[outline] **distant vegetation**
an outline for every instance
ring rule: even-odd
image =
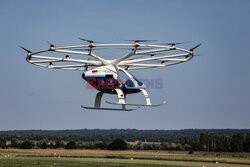
[[[188,151],[191,153],[194,151],[204,151],[227,152],[250,152],[250,129],[198,129],[176,130],[146,130],[124,129],[113,129],[109,130],[93,129],[92,130],[86,129],[80,130],[24,130],[4,131],[0,131],[0,148],[20,148],[24,149],[37,148],[45,149],[50,148],[79,149],[99,149],[122,150],[128,149],[141,150],[177,150]]]

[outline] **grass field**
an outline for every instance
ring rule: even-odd
[[[27,150],[15,149],[0,149],[0,167],[29,167],[33,166],[46,167],[53,167],[57,166],[68,167],[84,166],[89,167],[109,167],[107,166],[116,167],[142,167],[147,166],[158,167],[162,166],[169,167],[243,167],[250,166],[250,153],[214,153],[196,152],[193,154],[188,154],[187,152],[183,152],[151,151],[119,151],[97,150],[75,150],[53,149],[48,149],[44,150],[38,149]]]

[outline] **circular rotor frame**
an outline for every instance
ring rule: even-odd
[[[194,57],[194,49],[200,46],[200,44],[188,50],[176,47],[175,43],[171,43],[171,46],[167,45],[147,44],[141,44],[139,40],[131,44],[96,44],[92,41],[85,45],[77,45],[71,46],[55,47],[52,43],[48,49],[32,52],[22,47],[27,53],[26,61],[30,63],[42,67],[53,69],[81,70],[83,71],[99,66],[108,65],[112,65],[122,67],[127,70],[142,69],[162,67],[178,64],[186,62],[190,60]],[[130,47],[131,51],[126,55],[120,58],[109,60],[103,58],[94,54],[95,48],[115,48],[113,47],[126,48]],[[80,57],[75,58],[76,55],[85,56],[84,58]],[[143,56],[145,58],[136,58],[137,55]],[[172,52],[179,52],[175,54]],[[90,58],[94,59],[96,60],[90,60]],[[56,54],[51,56],[50,54]],[[63,55],[59,55],[59,53]]]

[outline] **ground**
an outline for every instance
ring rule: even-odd
[[[167,167],[237,167],[245,167],[250,166],[250,153],[218,153],[196,152],[193,154],[188,154],[187,152],[177,151],[172,152],[164,151],[134,151],[130,150],[126,151],[93,150],[76,150],[54,149],[30,149],[26,150],[20,149],[0,149],[0,167],[29,167],[33,166],[46,167],[52,167],[56,166],[69,167],[83,166],[90,167],[109,167],[107,166],[116,167],[142,167],[147,166],[158,167],[162,166]]]

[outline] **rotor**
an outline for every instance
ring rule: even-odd
[[[58,69],[81,70],[87,70],[89,66],[89,68],[107,65],[120,66],[124,67],[128,70],[137,69],[153,68],[179,64],[190,60],[196,55],[192,52],[202,44],[197,45],[190,49],[184,49],[175,47],[175,45],[183,44],[187,42],[165,43],[161,45],[157,44],[144,44],[144,42],[152,42],[158,40],[148,40],[144,39],[136,40],[123,40],[126,41],[131,41],[135,44],[120,43],[116,44],[93,44],[98,41],[95,41],[82,38],[78,38],[81,40],[90,44],[86,45],[75,45],[71,46],[55,47],[55,45],[47,41],[50,47],[49,49],[41,50],[33,53],[29,50],[25,48],[20,46],[24,50],[27,52],[27,61],[32,64],[42,67]],[[121,49],[128,49],[133,51],[122,57],[111,60],[102,58],[103,57],[98,56],[93,53],[95,50],[102,49],[115,48],[113,47]],[[45,53],[49,52],[49,56],[43,56],[39,54],[47,52]],[[64,55],[55,54],[55,57],[50,55],[54,53],[61,53]],[[174,50],[176,54],[168,54]],[[78,55],[81,55],[81,57],[74,58]],[[89,60],[90,57],[95,60]],[[156,63],[163,62],[160,64]]]

